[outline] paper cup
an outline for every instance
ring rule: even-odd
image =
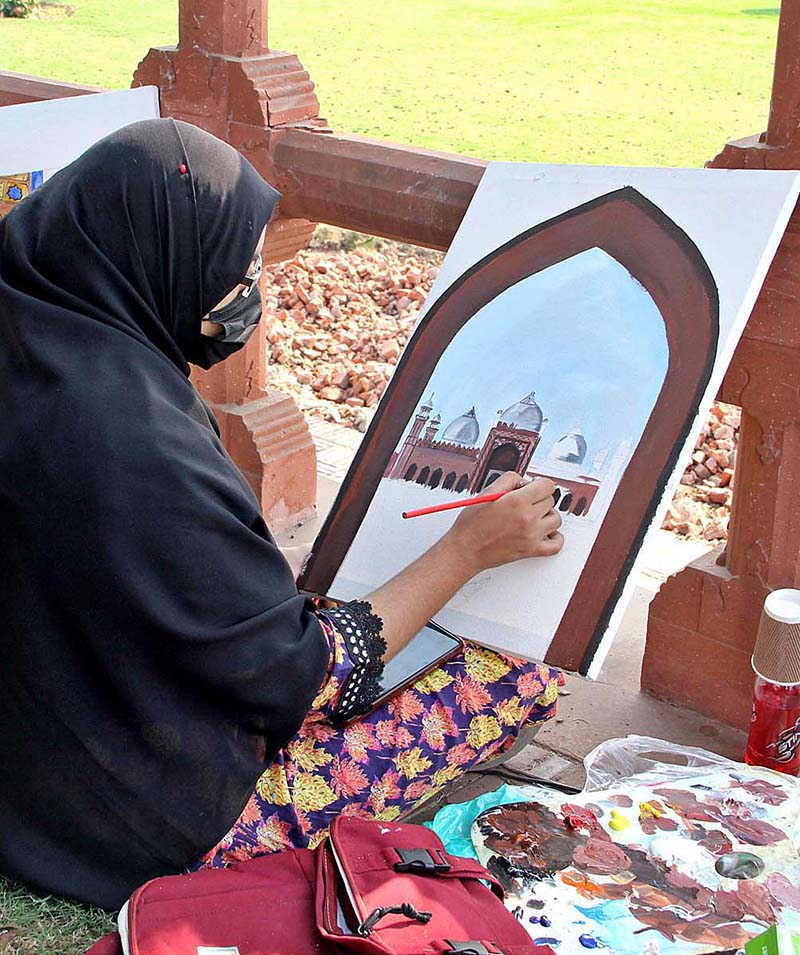
[[[771,682],[787,685],[800,683],[800,589],[780,589],[769,594],[765,600],[752,659],[753,668],[757,675]]]

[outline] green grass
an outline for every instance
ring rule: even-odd
[[[297,52],[316,82],[323,113],[337,129],[493,159],[654,165],[699,165],[716,154],[727,140],[761,131],[766,124],[778,12],[775,6],[751,7],[752,0],[414,0],[271,0],[271,47]],[[113,88],[128,86],[132,72],[149,47],[177,41],[177,3],[172,0],[66,0],[76,8],[72,17],[0,21],[0,65],[5,69]],[[77,955],[109,926],[103,916],[80,907],[37,898],[0,879],[0,955]],[[9,925],[21,931],[7,935]]]
[[[111,920],[102,912],[72,903],[34,896],[16,884],[0,879],[0,955],[83,955],[88,946],[115,927]]]
[[[539,161],[674,165],[700,165],[715,154],[727,140],[761,131],[766,123],[777,22],[775,0],[764,6],[751,6],[760,0],[374,0],[271,0],[271,46],[297,52],[316,82],[323,113],[337,129],[494,159]],[[0,22],[0,62],[3,68],[110,87],[126,86],[135,67],[150,46],[174,43],[178,32],[175,0],[67,0],[76,10],[69,18]]]

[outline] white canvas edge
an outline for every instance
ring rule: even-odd
[[[159,116],[159,92],[156,86],[144,86],[131,89],[85,94],[0,108],[0,175],[10,175],[38,170],[55,171],[73,161],[98,140],[130,123]]]
[[[549,175],[561,176],[574,174],[577,182],[593,189],[592,197],[596,198],[628,184],[641,191],[642,185],[628,179],[654,174],[665,179],[673,174],[678,175],[690,174],[694,176],[719,180],[726,178],[757,182],[757,177],[766,176],[773,182],[785,181],[787,188],[797,189],[798,170],[754,170],[644,166],[617,166],[609,165],[587,166],[568,164],[494,162],[487,165],[450,245],[446,251],[444,261],[414,325],[411,335],[427,312],[469,266],[449,267],[447,260],[454,250],[459,254],[462,235],[471,229],[471,221],[476,211],[482,188],[491,188],[494,177],[505,172],[523,171],[536,173],[532,181],[546,180]],[[520,232],[512,231],[499,243],[486,242],[484,250],[471,260],[472,265]],[[560,211],[566,213],[573,206]],[[600,185],[607,179],[605,187]],[[549,221],[549,217],[538,222]]]

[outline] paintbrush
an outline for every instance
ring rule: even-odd
[[[460,501],[450,502],[414,510],[402,512],[402,518],[408,519],[458,508],[495,501],[499,499],[510,491],[502,491],[489,494],[483,495]]]

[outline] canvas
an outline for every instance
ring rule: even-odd
[[[457,510],[404,522],[402,511],[483,493],[502,471],[514,470],[529,479],[544,475],[554,482],[566,545],[557,557],[525,561],[481,574],[464,587],[436,619],[455,633],[502,650],[594,673],[608,647],[646,530],[657,525],[677,479],[681,454],[693,444],[798,195],[798,176],[793,173],[524,166],[500,163],[488,169],[449,252],[420,319],[308,563],[302,585],[346,599],[363,596],[422,553],[453,523]]]
[[[58,170],[73,161],[95,142],[117,129],[136,121],[159,117],[158,92],[157,87],[143,87],[135,89],[77,96],[0,108],[0,217]]]

